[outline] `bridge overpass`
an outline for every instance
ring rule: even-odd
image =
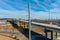
[[[51,40],[53,40],[53,32],[56,32],[56,39],[57,37],[57,32],[60,32],[60,26],[56,25],[49,24],[39,23],[35,22],[31,22],[31,26],[33,27],[34,26],[44,30],[46,39],[47,38],[48,34],[46,33],[51,32]],[[28,28],[28,21],[19,21],[20,24],[19,23],[20,27],[23,26],[24,30],[26,28]],[[17,28],[18,26],[15,25],[16,22],[16,24],[18,23],[13,20],[14,21],[10,22],[13,26]],[[22,25],[20,25],[21,23]],[[19,30],[20,30],[20,29],[19,28]]]
[[[53,40],[53,32],[56,32],[56,39],[57,37],[57,32],[60,32],[60,26],[51,24],[45,24],[43,23],[31,22],[31,26],[35,26],[44,30],[46,39],[48,35],[47,32],[51,32],[51,40]],[[28,21],[20,21],[20,23],[24,24],[24,25],[28,24]],[[25,26],[24,27],[25,29]],[[27,27],[28,29],[28,26]]]

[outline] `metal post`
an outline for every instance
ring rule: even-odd
[[[25,22],[24,24],[24,30],[25,28]]]
[[[31,0],[28,0],[28,22],[29,34],[29,40],[31,40],[31,25],[30,14],[30,2],[29,1]]]
[[[21,19],[19,19],[19,26],[21,26]]]

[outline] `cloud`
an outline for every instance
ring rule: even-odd
[[[30,2],[31,4],[30,4],[31,9],[30,9],[31,19],[35,19],[36,18],[36,19],[49,19],[50,18],[50,19],[60,19],[59,17],[60,17],[60,6],[59,5],[60,5],[60,3],[59,3],[60,1],[52,1],[52,0],[50,0],[50,1],[49,0],[47,1],[47,0],[44,0],[44,1],[39,1],[39,0],[30,0],[31,2]],[[28,18],[28,11],[27,11],[27,1],[26,2],[24,0],[10,0],[8,1],[8,0],[0,0],[0,18],[25,18],[25,19]],[[48,4],[48,3],[51,2],[51,5]],[[48,10],[49,8],[52,7],[50,10]],[[50,14],[49,14],[49,11],[50,11]],[[49,16],[50,15],[50,17]],[[48,1],[49,1],[49,2]]]
[[[24,10],[25,8],[25,11],[27,7],[27,3],[25,1],[21,0],[0,0],[0,8],[7,10]]]
[[[39,10],[39,9],[43,11],[47,11],[54,8],[53,5],[50,5],[57,1],[52,1],[52,0],[50,1],[49,0],[33,0],[33,2],[35,2],[35,5],[33,5],[34,3],[33,4],[31,3],[31,5],[33,5],[34,6],[32,9],[34,8],[34,11],[36,8],[35,6],[37,6],[38,9],[37,10]]]
[[[45,9],[47,8],[43,6],[45,5],[41,5],[43,4],[37,0],[33,0],[36,4],[34,6],[39,6],[36,8],[40,7],[38,10],[40,9],[41,10],[44,9],[45,11],[49,9]],[[32,2],[31,5],[33,5]],[[35,7],[33,7],[33,8],[34,8]],[[41,9],[41,8],[42,8],[43,9]]]
[[[3,9],[11,9],[14,10],[12,9],[17,10],[5,2],[4,1],[0,1],[0,8]]]
[[[6,17],[9,16],[7,17],[19,18],[24,18],[26,17],[23,17],[27,15],[27,11],[16,11],[6,10],[2,10],[1,8],[0,13],[1,18],[2,17]]]
[[[31,11],[31,19],[48,19],[49,17],[49,13],[47,12],[39,11],[41,12]]]

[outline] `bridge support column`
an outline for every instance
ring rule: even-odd
[[[57,31],[56,33],[56,39],[57,37]]]
[[[44,33],[45,31],[45,37],[48,38],[47,36],[49,35],[46,33],[51,32],[51,40],[53,40],[53,31],[47,30],[45,29]]]
[[[51,31],[51,40],[53,40],[53,31]]]
[[[47,31],[45,31],[45,36],[47,39]]]
[[[45,31],[45,36],[47,39],[47,30],[45,28],[44,33]]]

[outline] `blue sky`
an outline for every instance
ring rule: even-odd
[[[36,19],[34,18],[39,19],[49,19],[49,10],[50,12],[50,19],[60,19],[60,0],[30,0],[30,7],[31,19]],[[25,18],[25,19],[29,17],[27,16],[28,14],[27,8],[28,10],[27,5],[28,0],[0,0],[0,18]]]

